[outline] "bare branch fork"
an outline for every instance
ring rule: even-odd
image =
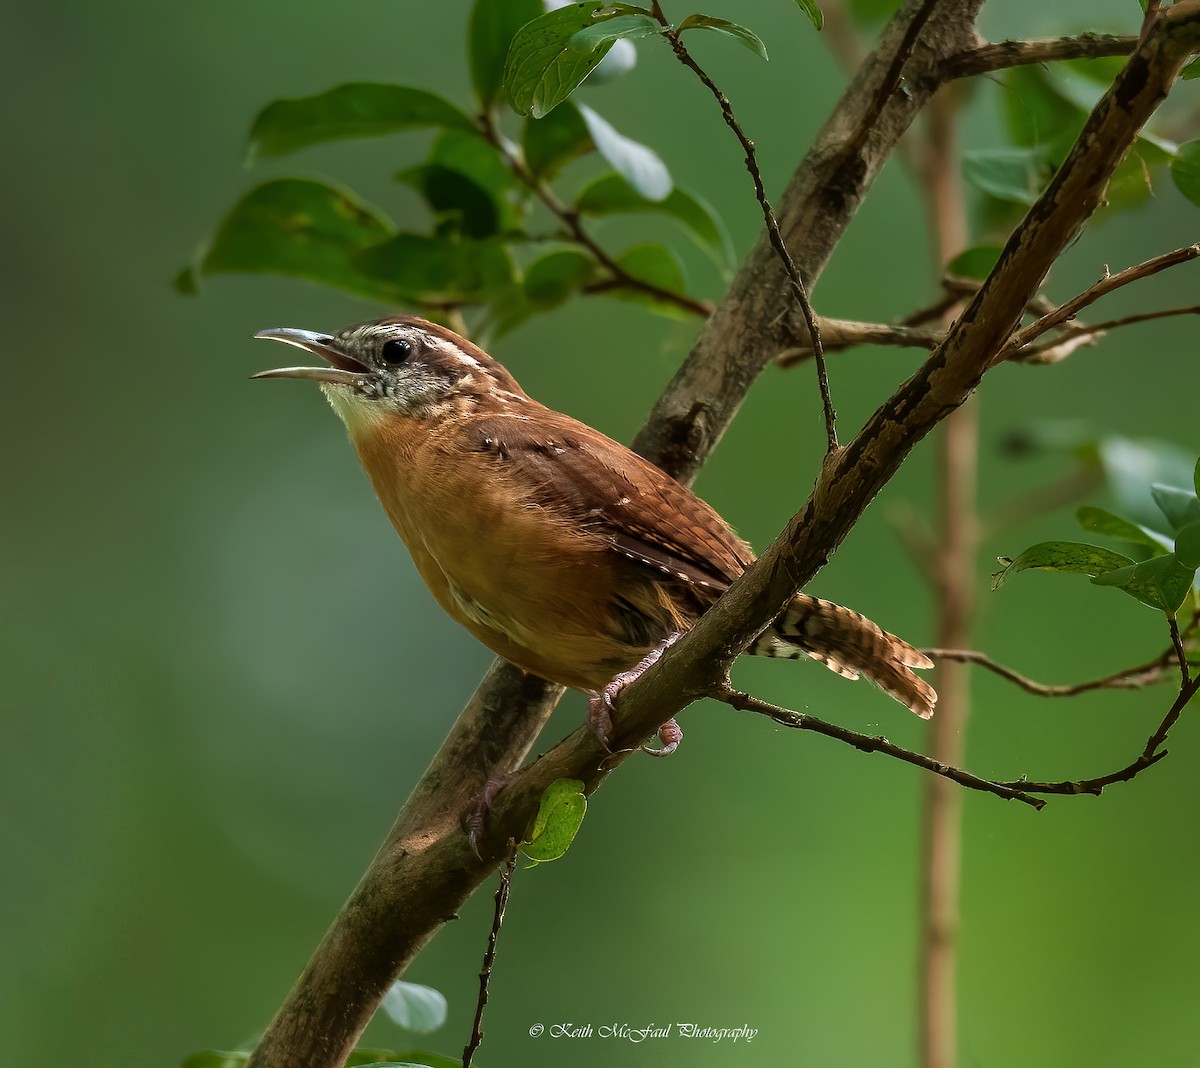
[[[821,567],[918,441],[973,391],[1013,331],[1049,267],[1094,211],[1104,184],[1200,39],[1200,0],[1182,0],[1161,13],[1091,116],[1062,169],[1011,239],[994,272],[926,363],[888,400],[849,444],[828,457],[813,494],[777,540],[708,613],[623,695],[615,745],[635,745],[695,698],[723,683],[723,668]],[[623,754],[605,755],[590,732],[581,728],[514,777],[495,805],[479,859],[472,852],[458,819],[489,776],[519,767],[562,691],[499,662],[490,671],[402,810],[390,834],[264,1035],[250,1062],[256,1068],[331,1067],[342,1063],[390,984],[501,860],[508,838],[520,838],[546,786],[560,777],[580,778],[593,789]],[[939,66],[949,57],[977,47],[973,26],[982,0],[909,0],[856,75],[779,202],[779,227],[802,277],[814,283],[887,156],[940,83]],[[690,481],[733,417],[750,386],[786,338],[799,336],[787,280],[767,237],[756,244],[634,444],[640,451],[682,481]],[[918,15],[925,24],[904,66],[905,89],[889,91],[879,112],[873,108]],[[869,137],[853,147],[854,133],[870,115]],[[1028,794],[1032,786],[1003,783]]]

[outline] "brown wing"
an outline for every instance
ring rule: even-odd
[[[703,604],[712,600],[753,560],[753,554],[711,507],[655,466],[622,445],[563,414],[544,408],[535,422],[518,416],[486,415],[471,421],[477,448],[495,453],[508,473],[527,489],[531,500],[582,525],[607,534],[616,553],[677,580],[692,589]]]

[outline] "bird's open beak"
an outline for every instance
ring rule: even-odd
[[[331,366],[306,366],[279,368],[258,372],[252,378],[288,378],[303,379],[326,383],[353,385],[360,382],[369,369],[346,354],[333,336],[301,329],[287,328],[272,328],[257,332],[253,337],[278,341],[298,347],[325,359]]]

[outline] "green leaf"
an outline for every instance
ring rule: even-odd
[[[199,282],[197,269],[196,265],[189,265],[178,272],[173,278],[171,284],[173,289],[180,295],[189,296],[196,295],[199,291]]]
[[[1172,532],[1153,498],[1150,487],[1155,483],[1183,486],[1194,479],[1195,455],[1167,442],[1152,440],[1136,440],[1110,435],[1098,441],[1098,453],[1106,482],[1116,501],[1120,512],[1151,528],[1166,534]]]
[[[242,1068],[248,1061],[250,1056],[249,1052],[231,1051],[203,1050],[190,1055],[181,1063],[181,1068]]]
[[[700,247],[710,254],[722,268],[733,262],[732,242],[722,222],[711,207],[697,196],[676,186],[665,199],[656,201],[643,197],[619,175],[613,174],[600,177],[583,189],[576,203],[576,209],[583,214],[598,216],[629,213],[654,212],[669,216],[682,224]]]
[[[664,28],[656,19],[646,14],[626,14],[597,21],[573,34],[570,39],[570,46],[577,51],[590,54],[600,47],[607,47],[618,40],[623,39],[633,40],[662,33]]]
[[[1156,556],[1172,551],[1171,541],[1156,532],[1101,508],[1089,506],[1078,508],[1077,519],[1081,526],[1086,530],[1132,543],[1150,547]]]
[[[407,300],[422,303],[474,303],[486,301],[491,295],[513,281],[513,267],[509,253],[503,242],[497,239],[485,241],[461,240],[401,232],[388,241],[357,253],[354,258],[355,266],[370,277],[389,282]]]
[[[1200,140],[1192,140],[1180,146],[1171,166],[1171,176],[1177,188],[1193,204],[1200,206]]]
[[[393,233],[390,223],[350,193],[322,183],[300,179],[278,179],[251,190],[225,217],[199,267],[204,274],[239,272],[280,274],[315,281],[381,300],[394,301],[399,294],[395,286],[361,271],[353,261],[357,253],[389,238]]]
[[[468,49],[472,84],[477,98],[485,111],[490,110],[497,101],[503,88],[505,62],[514,36],[521,27],[542,15],[544,11],[541,0],[475,0],[472,6],[468,27]]]
[[[586,813],[587,801],[581,780],[561,779],[549,785],[542,796],[538,811],[528,829],[520,848],[527,857],[536,862],[545,862],[560,858],[570,846]]]
[[[535,177],[552,179],[564,165],[577,157],[593,150],[594,146],[588,127],[575,104],[568,100],[543,118],[527,117],[523,128],[522,145],[526,165]]]
[[[1096,585],[1116,587],[1148,606],[1173,616],[1190,592],[1196,569],[1185,565],[1173,553],[1095,576],[1092,581]]]
[[[1180,77],[1184,80],[1193,80],[1200,77],[1200,57],[1193,60],[1185,66],[1181,73]]]
[[[277,157],[307,146],[332,140],[378,136],[416,128],[440,127],[470,131],[475,129],[469,117],[452,103],[423,89],[375,83],[348,83],[311,97],[278,100],[265,107],[254,120],[249,137],[249,156]]]
[[[654,201],[664,200],[670,193],[673,186],[671,175],[660,157],[649,148],[621,134],[597,113],[585,105],[578,105],[579,112],[600,155],[643,196]]]
[[[421,1034],[429,1033],[443,1026],[446,1020],[448,1007],[446,997],[434,988],[397,979],[388,990],[381,1002],[381,1006],[392,1021],[402,1028]]]
[[[449,228],[472,238],[479,239],[494,235],[503,229],[500,206],[488,191],[468,176],[438,164],[422,164],[396,173],[396,180],[419,192],[440,224],[449,224]]]
[[[998,589],[1011,574],[1028,569],[1037,569],[1085,574],[1094,577],[1137,563],[1131,558],[1104,548],[1084,543],[1068,541],[1048,541],[1031,546],[1013,560],[1002,559],[1003,568],[993,576],[993,590]]]
[[[1000,245],[982,245],[967,249],[955,256],[945,267],[945,273],[951,276],[983,280],[987,278],[998,261],[1003,249]]]
[[[599,63],[612,45],[612,40],[601,44],[591,51],[581,52],[571,46],[571,37],[592,24],[594,16],[606,6],[601,0],[589,0],[548,12],[522,27],[513,38],[505,66],[504,85],[513,108],[521,115],[532,114],[536,118],[542,117],[569,96]]]
[[[1187,567],[1200,568],[1200,521],[1194,521],[1182,526],[1177,535],[1175,545],[1175,553],[1180,562]]]
[[[731,37],[765,60],[769,59],[766,47],[762,40],[748,28],[721,18],[698,14],[693,14],[684,19],[677,27],[677,33],[681,34],[690,29],[707,29]]]
[[[551,308],[561,304],[583,287],[594,274],[597,265],[591,257],[579,251],[571,249],[552,252],[534,261],[526,270],[524,280],[524,293],[530,303],[540,308]]]
[[[1025,147],[971,150],[964,152],[963,174],[967,182],[991,196],[1003,201],[1030,206],[1036,201],[1045,177],[1045,155],[1039,148]]]
[[[647,243],[632,247],[618,257],[617,262],[627,273],[639,280],[671,292],[682,293],[687,288],[682,266],[676,256],[668,249],[660,245]],[[672,303],[665,302],[654,296],[636,288],[615,288],[608,292],[616,298],[644,304],[660,314],[670,318],[685,319],[689,317],[687,312]]]
[[[1191,491],[1155,483],[1151,488],[1151,493],[1157,505],[1170,524],[1172,530],[1178,531],[1195,520],[1200,519],[1200,499]]]
[[[821,10],[814,0],[796,0],[797,5],[807,16],[817,30],[820,31],[823,27],[823,14]]]

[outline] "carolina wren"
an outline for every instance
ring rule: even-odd
[[[528,397],[505,367],[451,330],[415,317],[403,316],[356,324],[332,335],[287,328],[262,330],[254,336],[285,342],[324,358],[328,366],[271,369],[254,376],[317,381],[343,423],[392,524],[404,540],[424,581],[443,609],[488,647],[527,672],[611,701],[610,680],[633,667],[673,635],[686,629],[753,560],[752,552],[711,507],[649,462],[605,435]],[[747,652],[792,659],[807,655],[849,679],[863,675],[924,719],[932,715],[937,693],[909,669],[933,667],[926,656],[852,610],[800,593]]]

